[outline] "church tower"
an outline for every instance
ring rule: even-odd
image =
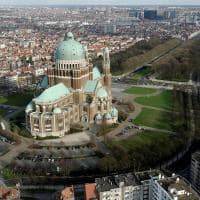
[[[103,49],[103,66],[104,82],[104,86],[108,88],[106,89],[108,89],[110,94],[111,94],[111,90],[112,76],[110,72],[110,61],[109,50],[107,47]]]

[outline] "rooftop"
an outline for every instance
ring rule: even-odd
[[[133,174],[131,173],[126,173],[128,174],[123,174],[112,176],[102,177],[104,178],[99,178],[95,179],[96,184],[96,188],[98,192],[108,191],[115,188],[119,187],[121,183],[124,183],[125,186],[136,185],[138,185],[138,183],[136,183],[136,180]]]
[[[40,86],[45,89],[47,89],[49,85],[48,82],[48,77],[46,76],[44,76],[41,82]]]
[[[87,93],[94,93],[96,89],[98,84],[98,80],[88,80],[85,85],[84,88],[84,92]]]
[[[92,200],[97,199],[96,186],[96,184],[95,183],[91,183],[89,184],[85,184],[85,200]]]
[[[163,179],[158,181],[160,184],[168,193],[172,198],[177,197],[178,197],[179,200],[199,200],[199,198],[198,196],[191,187],[190,184],[186,183],[183,179],[184,178],[180,178],[176,176],[175,177],[171,177]]]
[[[95,66],[93,69],[93,80],[101,78],[101,74],[98,68],[98,67]]]
[[[71,187],[67,187],[61,192],[61,196],[62,198],[60,199],[70,199],[74,198],[74,189],[72,185]]]
[[[108,94],[105,88],[101,87],[103,88],[99,88],[99,90],[97,92],[97,97],[102,98],[108,97]]]
[[[148,180],[152,178],[153,177],[158,177],[161,173],[161,171],[157,170],[153,170],[149,171],[144,171],[135,173],[135,175],[137,179],[139,182],[142,181]]]
[[[70,94],[70,92],[68,88],[62,83],[60,83],[58,84],[53,86],[45,90],[37,97],[32,100],[37,104],[44,103],[49,103],[54,102],[59,99],[65,96]]]
[[[61,60],[80,60],[85,59],[85,49],[78,41],[74,40],[74,37],[72,33],[70,32],[66,34],[63,41],[58,44],[60,45],[58,45],[55,53],[56,59]]]

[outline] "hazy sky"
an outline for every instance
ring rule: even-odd
[[[0,0],[0,5],[4,5],[13,4],[21,5],[26,4],[26,5],[39,4],[39,5],[44,4],[42,5],[49,4],[64,4],[75,5],[79,4],[83,5],[90,4],[103,4],[108,5],[106,4],[123,5],[133,5],[154,4],[161,5],[159,4],[176,5],[200,5],[200,0]]]

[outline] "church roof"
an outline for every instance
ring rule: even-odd
[[[48,76],[44,76],[41,82],[40,86],[45,89],[48,88]]]
[[[97,97],[104,98],[108,96],[108,94],[105,88],[101,87],[103,88],[100,88],[97,92]]]
[[[33,102],[31,101],[26,107],[25,112],[28,113],[28,112],[33,110]]]
[[[110,113],[105,113],[104,115],[104,119],[111,119],[112,118]]]
[[[82,45],[82,44],[75,40],[73,34],[70,32],[66,34],[63,41],[58,44],[55,54],[55,58],[59,60],[80,60],[85,59],[85,49]]]
[[[61,109],[57,107],[58,108],[54,108],[53,113],[58,114],[62,113],[62,110]]]
[[[95,66],[93,69],[93,80],[101,78],[101,74],[98,68],[98,67]]]
[[[84,88],[84,92],[87,93],[94,93],[96,89],[98,84],[98,80],[88,80],[85,85]]]
[[[95,118],[97,120],[102,120],[103,117],[102,116],[100,113],[98,113]]]
[[[70,94],[70,92],[68,88],[62,83],[60,83],[58,84],[53,86],[45,90],[37,97],[32,100],[37,104],[44,103],[50,103],[55,101],[65,96]]]
[[[114,107],[112,107],[111,114],[113,117],[117,117],[118,115],[118,110]]]

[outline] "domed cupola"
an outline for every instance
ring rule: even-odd
[[[85,49],[82,44],[75,40],[73,34],[71,32],[67,32],[69,33],[65,34],[64,40],[58,44],[55,54],[55,58],[56,60],[73,61],[85,59],[85,54],[86,56]]]

